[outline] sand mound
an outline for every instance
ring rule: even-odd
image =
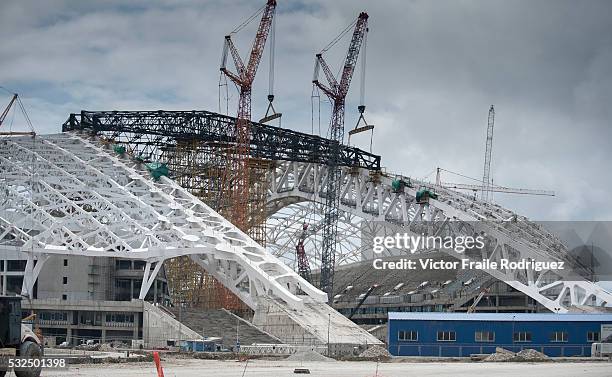
[[[294,354],[290,355],[286,360],[293,361],[322,361],[324,362],[335,361],[335,360],[322,355],[316,352],[311,350],[305,351],[299,351]]]

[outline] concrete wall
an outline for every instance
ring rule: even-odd
[[[163,347],[167,346],[167,340],[199,340],[203,339],[201,335],[181,323],[175,319],[167,312],[145,301],[143,304],[143,338],[145,347]]]
[[[53,298],[71,300],[111,300],[111,276],[109,275],[113,269],[109,264],[111,261],[107,258],[99,258],[79,256],[68,256],[56,255],[50,257],[46,262],[41,271],[38,279],[37,292],[37,298],[42,299],[51,299]],[[64,278],[66,278],[66,284],[64,284]],[[67,260],[67,265],[63,262]]]

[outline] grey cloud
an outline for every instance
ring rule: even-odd
[[[367,119],[376,125],[373,151],[383,155],[383,164],[390,170],[421,178],[437,166],[481,178],[488,105],[496,104],[497,116],[493,154],[493,178],[500,185],[553,189],[559,194],[553,198],[494,195],[497,202],[539,220],[612,219],[610,161],[612,78],[612,4],[607,1],[576,2],[572,1],[354,1],[348,0],[296,2],[279,1],[277,26],[276,107],[284,113],[283,126],[303,131],[311,131],[311,79],[314,55],[363,9],[370,14],[367,80]],[[0,53],[0,84],[21,91],[39,130],[56,133],[68,113],[86,109],[180,109],[201,108],[216,110],[222,36],[262,5],[264,1],[140,1],[128,2],[34,1],[0,2],[0,33],[5,36]],[[253,117],[257,118],[265,111],[267,88],[267,56],[263,59],[254,89]],[[346,128],[356,123],[359,79],[355,76],[347,107]],[[245,54],[252,41],[252,28],[235,37],[239,49]],[[327,56],[337,70],[346,43]],[[329,106],[323,103],[323,128],[327,126]],[[362,136],[354,140],[366,149],[370,140]],[[41,88],[57,88],[58,96]]]

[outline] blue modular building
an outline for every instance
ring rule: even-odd
[[[612,314],[499,313],[471,313],[401,312],[388,313],[388,345],[390,354],[397,356],[429,356],[466,357],[472,354],[494,353],[497,346],[516,352],[529,348],[542,352],[549,356],[591,356],[591,343],[601,341],[601,324],[612,324]]]

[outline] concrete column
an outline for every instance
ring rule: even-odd
[[[139,328],[140,326],[138,312],[134,312],[134,324],[133,335],[133,339],[134,339],[138,340],[139,338],[138,333],[139,335]]]
[[[69,343],[67,344],[72,344],[72,330],[73,329],[69,328],[67,330],[66,337],[66,341]]]
[[[106,342],[106,330],[104,327],[101,331],[101,342],[104,343]]]

